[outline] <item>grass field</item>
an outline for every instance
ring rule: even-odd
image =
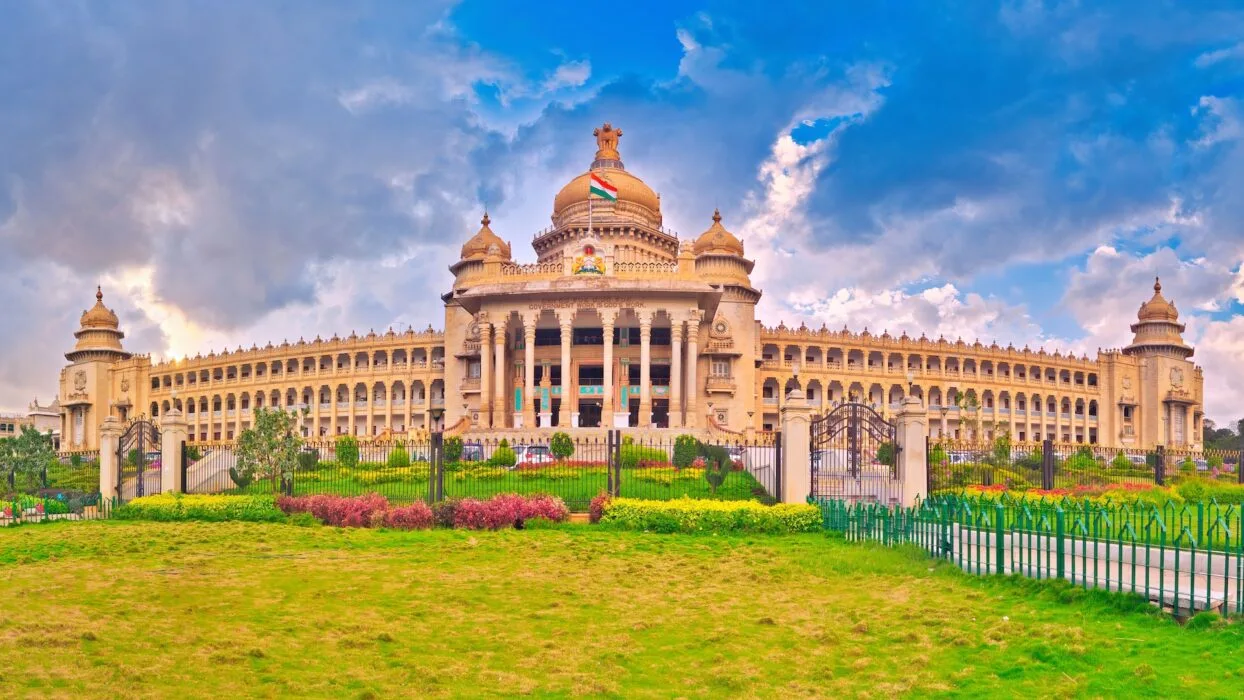
[[[1128,608],[1120,600],[1008,580],[971,578],[910,551],[851,545],[819,535],[783,537],[700,537],[611,532],[584,526],[492,533],[441,531],[407,533],[251,524],[174,524],[99,522],[28,526],[0,530],[0,683],[12,696],[195,697],[305,696],[342,697],[502,695],[660,697],[895,695],[1235,696],[1244,683],[1241,625],[1191,630]]]
[[[592,499],[607,489],[608,477],[605,468],[560,468],[555,466],[535,471],[492,469],[482,470],[489,476],[483,477],[472,471],[449,472],[444,475],[445,498],[488,498],[499,493],[548,494],[561,497],[573,511],[586,511]],[[668,500],[684,497],[729,500],[756,500],[766,492],[750,473],[742,470],[730,472],[723,483],[714,491],[703,477],[683,471],[683,478],[670,479],[673,469],[622,469],[620,495],[629,498]],[[376,492],[397,503],[426,499],[429,492],[428,477],[392,476],[398,471],[384,468],[363,472],[372,476],[371,482],[357,478],[358,473],[346,469],[294,474],[294,495],[306,495],[325,493],[350,496]],[[245,489],[230,489],[225,492],[264,494],[273,492],[273,483],[263,480],[250,485]]]

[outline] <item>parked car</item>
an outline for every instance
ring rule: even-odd
[[[1129,455],[1128,458],[1134,465],[1141,467],[1148,467],[1148,462],[1146,456],[1142,455]]]
[[[161,464],[162,456],[161,452],[155,451],[151,451],[144,454],[144,462],[145,468],[152,469],[157,469],[161,468]]]
[[[477,443],[465,443],[463,447],[460,459],[465,462],[476,462],[485,460],[483,445]]]
[[[516,456],[516,464],[533,464],[540,465],[553,463],[555,459],[549,450],[548,445],[519,445],[514,448]]]
[[[1194,462],[1197,471],[1209,471],[1209,466],[1207,460],[1203,459],[1195,459]]]

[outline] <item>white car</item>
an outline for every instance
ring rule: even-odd
[[[555,460],[551,454],[547,445],[518,445],[514,449],[517,458],[515,464],[533,464],[540,465],[553,463]]]

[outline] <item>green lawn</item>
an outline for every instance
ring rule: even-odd
[[[406,533],[279,525],[92,522],[30,526],[0,530],[0,684],[11,696],[188,697],[351,697],[505,695],[655,697],[923,695],[1236,696],[1244,683],[1241,626],[1189,630],[1140,612],[1119,612],[1100,598],[1013,581],[971,578],[912,552],[846,544],[825,536],[747,537],[664,536],[603,531],[587,526],[493,533],[446,531]]]
[[[550,467],[536,471],[489,469],[446,472],[444,476],[444,491],[447,498],[488,498],[498,493],[549,494],[561,497],[573,511],[586,511],[592,499],[607,489],[608,480],[606,468],[564,468]],[[665,500],[682,497],[739,500],[758,499],[765,492],[749,472],[742,470],[730,472],[715,492],[699,472],[685,471],[674,479],[672,469],[622,469],[620,494],[624,497]],[[295,472],[294,495],[328,493],[342,495],[356,495],[377,492],[396,502],[426,499],[429,492],[426,471],[416,476],[390,469],[379,468],[372,470],[337,469],[319,472]],[[271,493],[274,487],[267,480],[247,486],[246,493]],[[371,475],[371,481],[358,478],[359,473]]]

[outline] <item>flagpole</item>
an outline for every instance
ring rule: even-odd
[[[588,199],[589,205],[589,213],[587,234],[589,238],[592,236],[592,187],[591,172],[589,169],[589,195]]]

